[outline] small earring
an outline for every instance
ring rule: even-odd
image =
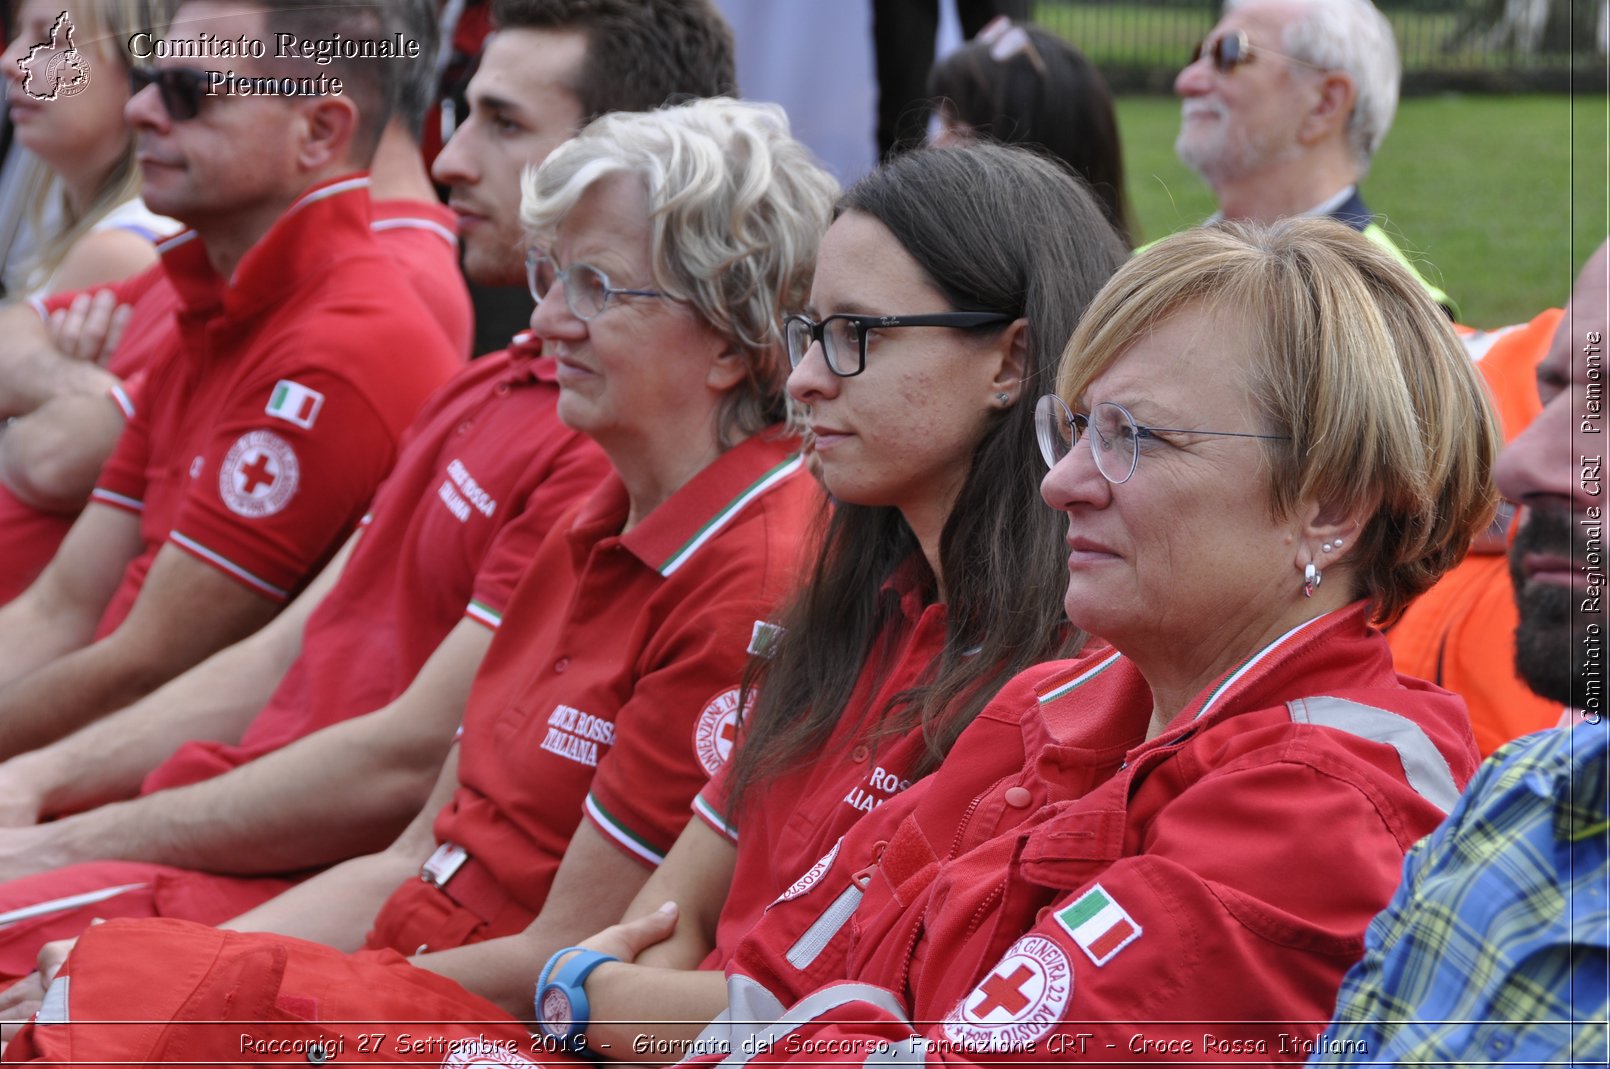
[[[1332,551],[1334,547],[1333,542],[1327,541],[1322,544],[1322,551],[1328,553]]]
[[[1305,597],[1311,598],[1315,589],[1322,583],[1322,572],[1310,561],[1305,567],[1304,574],[1303,593]]]
[[[1010,394],[1003,392],[996,394],[996,398],[999,403],[1004,406],[1010,401]]]

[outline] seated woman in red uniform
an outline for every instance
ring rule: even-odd
[[[641,114],[615,113],[596,120],[527,177],[522,213],[533,243],[527,261],[537,306],[531,324],[555,359],[559,419],[597,442],[613,468],[594,492],[554,523],[511,598],[465,704],[462,733],[425,808],[389,849],[335,866],[231,923],[325,942],[416,955],[425,967],[451,972],[462,945],[531,930],[547,954],[616,920],[691,816],[691,802],[710,776],[697,742],[706,711],[739,684],[757,620],[767,620],[809,564],[809,527],[824,497],[802,461],[789,414],[781,315],[804,300],[838,187],[790,134],[780,108],[721,99]],[[461,485],[464,507],[492,511],[500,504]]]
[[[1312,1049],[1368,922],[1394,892],[1405,850],[1440,821],[1478,760],[1460,699],[1395,672],[1387,643],[1375,628],[1455,563],[1497,505],[1489,472],[1498,437],[1482,388],[1443,314],[1406,272],[1361,237],[1329,221],[1289,220],[1264,228],[1241,224],[1191,230],[1134,257],[1095,301],[1069,345],[1057,393],[1038,402],[1038,434],[1051,467],[1042,494],[1067,522],[1068,618],[1114,648],[1028,672],[1003,687],[932,777],[859,824],[800,889],[775,905],[739,948],[729,969],[730,1021],[716,1023],[700,1041],[731,1044],[731,1063],[841,1060],[984,1062],[1067,1060],[1199,1062],[1302,1060]]]
[[[751,670],[752,693],[735,756],[700,795],[694,820],[625,915],[645,917],[670,900],[681,910],[674,934],[629,965],[607,965],[589,974],[591,1017],[603,1023],[589,1037],[607,1050],[649,1045],[673,1053],[676,1038],[688,1038],[725,1003],[720,970],[745,932],[855,821],[937,767],[955,739],[1006,680],[1032,664],[1062,655],[1083,637],[1063,626],[1061,522],[1039,504],[1031,399],[1056,381],[1062,346],[1085,308],[1125,256],[1096,198],[1059,168],[1023,150],[975,145],[904,154],[849,189],[823,242],[806,314],[787,317],[791,394],[809,409],[824,484],[836,502],[812,579],[780,613],[774,636]],[[562,952],[545,971],[586,967]],[[544,1026],[563,1034],[576,1026],[555,1021]]]
[[[1006,680],[1031,665],[1074,648],[1061,603],[1061,522],[1039,504],[1032,399],[1055,382],[1060,353],[1080,314],[1125,255],[1094,198],[1057,166],[1020,150],[982,146],[911,154],[862,181],[845,196],[823,244],[806,314],[787,317],[792,392],[818,434],[822,479],[836,499],[811,581],[761,632],[743,703],[736,689],[700,737],[719,764],[738,708],[748,707],[735,765],[723,767],[696,809],[706,822],[692,821],[626,915],[648,914],[669,896],[684,905],[688,923],[644,960],[662,967],[595,974],[596,1017],[708,1018],[725,1002],[719,966],[764,908],[863,814],[936,766],[960,731]],[[538,971],[553,949],[524,935],[459,951],[454,975],[470,989],[527,1018]],[[381,985],[405,993],[407,977],[395,971],[347,986],[346,1007],[322,1006],[321,1015],[370,1018],[392,1003],[368,997]],[[620,979],[618,1010],[598,985]],[[467,995],[460,1018],[488,1013]]]

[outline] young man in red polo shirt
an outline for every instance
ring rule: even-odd
[[[9,418],[0,444],[0,605],[20,595],[49,563],[82,508],[137,401],[145,377],[140,373],[155,355],[175,344],[177,294],[160,264],[122,283],[17,304],[0,311],[0,415]],[[469,355],[474,316],[459,267],[455,216],[438,201],[419,154],[419,136],[435,91],[437,25],[434,0],[399,0],[385,8],[392,30],[420,43],[419,57],[391,62],[397,81],[395,106],[371,165],[371,228],[458,352]]]
[[[365,60],[229,59],[237,76],[281,87],[278,94],[210,95],[206,72],[166,59],[135,73],[140,88],[129,101],[146,204],[193,227],[163,245],[163,268],[180,296],[180,346],[158,357],[146,386],[163,403],[141,406],[100,477],[94,498],[38,581],[0,613],[0,753],[27,750],[121,707],[267,621],[309,578],[353,527],[395,457],[397,438],[426,396],[455,370],[457,359],[440,328],[407,294],[407,283],[370,234],[367,167],[386,121],[392,92],[387,66]],[[385,24],[373,6],[329,7],[302,0],[274,0],[273,4],[195,3],[185,5],[173,34],[194,46],[227,26],[258,40],[283,31],[299,37],[377,37]],[[340,70],[342,94],[288,95],[282,86]]]
[[[475,361],[426,404],[354,547],[272,624],[137,703],[69,738],[0,766],[0,819],[29,824],[41,816],[89,809],[51,824],[0,830],[0,912],[44,909],[33,918],[0,929],[0,976],[26,973],[41,942],[80,931],[92,916],[166,915],[217,923],[285,889],[290,873],[383,847],[424,802],[454,734],[469,687],[516,582],[554,519],[608,469],[592,441],[557,422],[554,361],[524,332],[509,349]],[[501,284],[525,280],[518,209],[520,168],[539,163],[586,119],[603,110],[645,110],[672,95],[711,96],[732,83],[733,59],[725,25],[704,0],[619,0],[611,6],[629,30],[605,23],[591,0],[516,0],[498,5],[499,25],[470,87],[471,111],[435,164],[464,223],[465,269],[478,281]],[[657,69],[626,81],[596,72],[644,49],[667,57]],[[595,57],[591,42],[607,28],[610,51]],[[52,907],[121,887],[122,893],[63,908]],[[317,730],[318,735],[277,754],[270,752]],[[140,791],[133,802],[88,808]]]

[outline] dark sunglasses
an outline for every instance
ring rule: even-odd
[[[1210,55],[1214,67],[1219,73],[1228,74],[1241,65],[1251,62],[1255,57],[1255,51],[1249,40],[1245,31],[1237,30],[1223,34],[1216,38],[1205,39],[1195,47],[1190,62],[1195,63],[1205,54]],[[1292,63],[1315,70],[1325,69],[1319,65],[1261,47],[1256,51],[1280,58]]]
[[[209,79],[209,72],[197,69],[178,67],[162,68],[135,66],[129,70],[131,96],[152,85],[157,87],[163,105],[172,121],[183,121],[195,118],[199,113],[203,98],[208,95],[205,86]]]

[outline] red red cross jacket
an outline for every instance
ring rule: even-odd
[[[1361,956],[1363,929],[1391,897],[1406,849],[1440,822],[1478,762],[1461,700],[1429,684],[1396,675],[1385,643],[1357,604],[1292,630],[1196,698],[1158,738],[1143,742],[1152,696],[1132,664],[1119,654],[1034,670],[1009,684],[964,735],[938,773],[855,826],[822,871],[773,905],[739,950],[729,974],[733,1017],[771,1023],[727,1026],[733,1059],[761,1063],[831,1060],[986,1062],[1046,1060],[1301,1060],[1313,1049],[1345,970]]]
[[[1009,683],[964,734],[938,772],[874,810],[775,902],[738,949],[729,974],[732,1009],[700,1039],[705,1058],[736,1063],[1035,1062],[1054,1060],[1203,1062],[1301,1060],[1314,1046],[1346,969],[1361,956],[1364,927],[1395,889],[1404,852],[1439,822],[1478,762],[1460,699],[1394,672],[1387,646],[1357,605],[1296,627],[1199,695],[1156,740],[1143,741],[1152,697],[1133,665],[1118,653],[1036,668]],[[373,1060],[439,1065],[558,1063],[512,1019],[439,977],[421,980],[395,955],[338,955],[324,948],[161,921],[105,924],[83,938],[34,1028],[20,1034],[7,1059],[243,1061],[242,1034],[273,1041],[279,1055],[322,1038]],[[256,1000],[244,998],[241,976],[269,942],[293,951]],[[401,1020],[411,1013],[434,1022],[406,1030],[437,1045],[399,1049],[393,1024],[380,1044],[351,1020]],[[154,1022],[144,1028],[87,1023],[110,1017]],[[244,1032],[225,1021],[262,1020]]]

